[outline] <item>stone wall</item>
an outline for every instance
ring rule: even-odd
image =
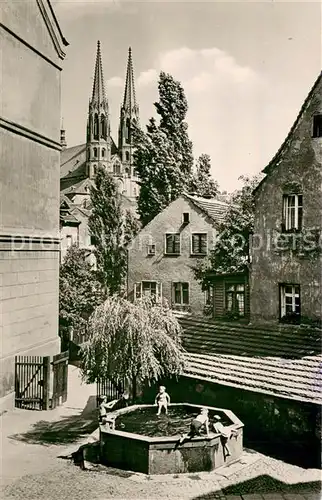
[[[315,245],[317,249],[321,248],[322,194],[322,169],[321,138],[312,138],[313,114],[322,112],[321,80],[304,109],[297,125],[287,141],[282,154],[269,169],[266,177],[256,192],[256,211],[252,257],[251,288],[251,320],[255,322],[266,321],[275,322],[279,321],[279,283],[300,284],[301,316],[304,320],[309,319],[316,320],[321,319],[321,257],[318,252],[298,251],[301,239],[306,238],[303,243],[309,243],[316,239],[320,238]],[[297,184],[303,197],[303,231],[288,235],[289,243],[284,245],[282,241],[276,240],[282,232],[283,194],[292,189],[292,183]],[[312,231],[313,240],[310,240],[310,231]],[[296,251],[291,250],[294,244]]]
[[[64,42],[47,0],[26,2],[6,2],[2,8],[2,25],[0,31],[0,40],[3,57],[1,75],[2,104],[0,121],[1,159],[0,169],[1,189],[0,267],[2,275],[0,296],[2,316],[1,333],[2,347],[1,352],[0,409],[11,407],[14,400],[14,355],[52,355],[59,352],[58,323],[59,214],[60,126],[60,74]]]
[[[212,247],[216,232],[209,219],[201,211],[197,209],[186,199],[182,197],[175,201],[148,224],[138,235],[130,246],[128,253],[128,288],[129,298],[133,297],[135,283],[143,281],[157,281],[162,283],[162,295],[171,305],[173,301],[172,292],[173,282],[188,282],[190,299],[189,310],[194,313],[202,313],[205,305],[205,297],[200,285],[195,279],[193,269],[198,259],[191,255],[191,236],[192,232],[201,233],[206,232],[208,236],[208,248]],[[181,236],[181,254],[177,256],[165,255],[165,234],[179,232]],[[148,244],[156,244],[156,256],[148,256],[147,249]],[[190,212],[190,222],[186,225],[182,225],[183,212]]]

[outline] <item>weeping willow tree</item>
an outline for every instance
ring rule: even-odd
[[[133,303],[115,296],[111,296],[94,311],[89,323],[89,340],[82,348],[82,362],[81,367],[84,378],[90,383],[100,379],[108,378],[115,381],[124,379],[130,381],[132,385],[133,398],[136,398],[137,385],[141,383],[150,383],[170,375],[180,375],[184,367],[184,351],[181,341],[181,327],[170,309],[165,305],[154,303],[150,300],[146,299]]]

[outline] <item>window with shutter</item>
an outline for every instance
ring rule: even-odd
[[[207,253],[207,233],[194,233],[193,235],[192,233],[192,238],[191,253],[194,255],[206,255]]]
[[[178,233],[167,233],[166,236],[165,249],[165,253],[171,255],[179,255],[181,250],[180,245],[180,234]]]

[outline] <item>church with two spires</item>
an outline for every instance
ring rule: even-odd
[[[62,148],[61,157],[60,184],[61,195],[60,214],[61,248],[63,257],[70,244],[77,243],[82,248],[90,248],[91,244],[86,222],[90,213],[91,206],[90,197],[90,187],[93,183],[98,166],[104,167],[113,176],[122,199],[122,205],[125,210],[136,211],[136,200],[139,189],[136,173],[133,164],[133,142],[131,136],[131,124],[139,123],[139,108],[136,101],[133,66],[131,47],[129,48],[123,101],[121,105],[117,145],[111,135],[109,107],[103,73],[100,41],[98,41],[96,57],[92,95],[89,103],[86,136],[86,143],[70,147],[66,145],[65,130],[61,130],[61,144]]]

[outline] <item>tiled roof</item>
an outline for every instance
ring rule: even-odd
[[[61,193],[65,195],[70,194],[88,194],[89,191],[85,189],[87,188],[94,183],[90,180],[91,179],[86,178],[64,189],[62,189]]]
[[[215,198],[211,199],[203,198],[186,194],[184,195],[190,200],[200,209],[214,221],[217,223],[220,223],[224,221],[224,218],[228,208],[228,203],[219,200]]]
[[[77,218],[72,212],[73,212],[73,205],[67,197],[63,195],[61,195],[60,200],[60,221],[65,224],[80,224],[80,222]]]
[[[179,320],[184,330],[183,343],[186,350],[187,366],[185,370],[186,375],[195,378],[211,381],[219,384],[246,390],[268,394],[294,400],[322,404],[321,388],[322,376],[321,331],[296,327],[263,327],[222,323],[190,316],[181,316]]]

